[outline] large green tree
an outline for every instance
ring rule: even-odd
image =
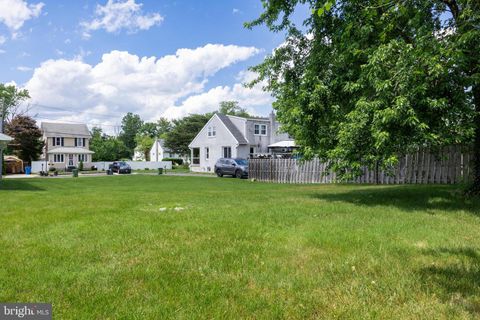
[[[44,144],[42,138],[42,133],[35,120],[30,117],[18,115],[14,117],[11,121],[6,124],[5,131],[6,134],[14,138],[14,139],[10,144],[9,151],[10,151],[24,161],[30,163],[38,159],[42,152],[42,149]]]
[[[213,115],[210,113],[208,114],[192,114],[180,119],[173,120],[173,128],[165,137],[165,146],[169,149],[178,154],[185,155],[189,155],[190,151],[188,146],[192,141],[198,133],[205,125],[211,117]]]
[[[24,89],[19,89],[14,85],[7,85],[0,83],[0,118],[2,121],[0,124],[0,131],[1,133],[4,125],[5,125],[5,121],[13,119],[17,115],[19,110],[24,102],[30,98],[28,90]]]
[[[93,161],[113,161],[128,158],[130,154],[125,145],[123,141],[116,137],[106,135],[101,128],[92,128],[92,137],[90,141],[90,149],[95,152],[93,155]]]
[[[266,80],[266,90],[270,90],[276,99],[274,106],[285,130],[293,135],[307,156],[317,155],[332,161],[333,168],[345,177],[360,174],[362,166],[389,168],[398,161],[398,156],[420,147],[435,148],[453,143],[474,143],[474,192],[480,190],[480,87],[479,83],[480,33],[480,1],[473,0],[263,0],[264,11],[258,19],[246,24],[249,28],[263,24],[273,31],[286,33],[286,41],[253,70],[260,74],[256,82]],[[311,12],[300,29],[292,21],[291,16],[299,6],[308,6]]]
[[[163,138],[165,134],[169,132],[172,128],[172,123],[167,119],[162,117],[156,122],[144,122],[139,131],[137,135],[144,136],[148,136],[151,138]]]
[[[245,108],[240,107],[239,102],[237,101],[221,101],[220,104],[218,112],[222,114],[243,117],[247,117],[247,118],[251,117],[250,115]]]
[[[137,150],[143,154],[145,161],[150,161],[150,151],[154,143],[154,139],[151,136],[138,134],[136,137],[136,142],[137,146],[136,150]]]
[[[136,142],[135,138],[143,126],[143,122],[138,114],[134,114],[129,112],[122,118],[121,131],[119,138],[124,144],[128,151],[128,157],[132,157],[134,153],[134,150],[136,146]]]
[[[16,114],[22,103],[30,98],[29,93],[26,89],[19,90],[16,86],[12,85],[7,85],[0,83],[0,133],[4,133],[5,122],[9,117],[12,118]],[[0,149],[0,179],[2,178],[3,168],[4,168],[3,161],[3,149]]]
[[[158,131],[157,137],[160,138],[164,139],[168,133],[172,130],[173,126],[172,122],[170,122],[167,118],[161,117],[157,122],[157,133]]]

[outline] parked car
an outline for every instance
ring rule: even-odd
[[[128,164],[124,161],[114,161],[109,167],[112,171],[120,174],[123,173],[130,174],[131,172],[131,168],[129,164]]]
[[[230,175],[239,178],[248,177],[248,162],[246,159],[238,158],[220,158],[215,165],[214,170],[218,177],[223,177],[223,175]]]

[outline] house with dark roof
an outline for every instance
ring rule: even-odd
[[[192,171],[213,172],[216,161],[220,158],[247,158],[257,155],[265,155],[271,152],[271,145],[278,146],[284,144],[292,145],[293,140],[285,133],[279,133],[280,124],[275,119],[273,111],[268,118],[245,118],[236,116],[226,115],[216,113],[212,117],[200,131],[189,145],[191,152],[191,164],[190,166]]]
[[[91,166],[93,151],[89,150],[89,141],[91,137],[88,127],[84,124],[58,123],[54,123],[42,122],[41,127],[45,144],[42,159],[48,164],[48,168],[54,167],[59,170],[77,168],[82,161],[85,168]]]

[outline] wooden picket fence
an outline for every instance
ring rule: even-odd
[[[468,181],[472,169],[470,163],[471,157],[470,152],[459,146],[445,147],[439,153],[432,153],[427,150],[423,150],[401,157],[397,166],[389,173],[365,168],[361,176],[350,182],[355,183],[406,184],[451,184]],[[335,173],[327,169],[327,164],[317,159],[306,161],[291,159],[249,159],[249,177],[260,181],[282,183],[334,183],[338,181]]]

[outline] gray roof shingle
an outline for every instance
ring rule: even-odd
[[[248,142],[244,136],[239,130],[232,122],[229,117],[223,114],[217,113],[217,115],[238,142],[240,144],[248,144]]]
[[[86,137],[90,139],[91,135],[86,124],[57,123],[41,122],[41,128],[44,133],[47,137],[59,136],[66,137]]]

